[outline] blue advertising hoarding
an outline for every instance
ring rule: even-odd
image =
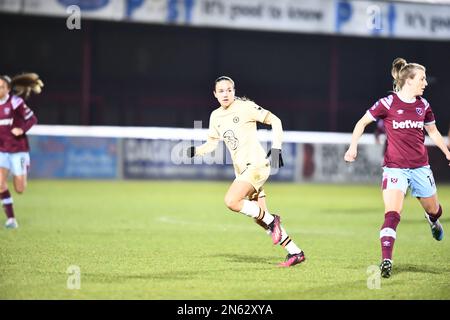
[[[31,169],[29,174],[30,178],[88,178],[111,179],[117,178],[118,154],[118,139],[114,138],[72,137],[50,136],[29,136],[30,144]]]

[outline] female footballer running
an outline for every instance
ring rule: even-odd
[[[213,94],[221,106],[211,113],[207,141],[201,146],[188,148],[188,157],[201,156],[213,151],[217,147],[219,140],[223,140],[231,155],[236,177],[225,195],[225,204],[230,210],[241,213],[253,218],[271,234],[273,244],[279,244],[289,252],[286,259],[280,266],[289,267],[301,263],[306,259],[303,252],[292,240],[281,225],[280,216],[269,213],[266,206],[263,186],[269,176],[272,169],[278,169],[283,166],[281,153],[283,129],[280,119],[270,112],[264,109],[248,99],[236,97],[234,81],[230,77],[222,76],[215,80]],[[257,137],[257,129],[256,122],[271,125],[274,136],[272,147],[267,156]],[[271,161],[267,160],[270,155]]]
[[[385,211],[385,219],[380,231],[381,251],[382,249],[381,275],[386,278],[390,277],[393,264],[392,256],[394,244],[396,237],[396,228],[400,221],[400,215],[407,189],[411,188],[411,195],[417,198],[425,211],[425,217],[431,227],[432,236],[440,242],[443,238],[444,232],[442,226],[438,220],[442,213],[442,208],[438,200],[436,187],[432,171],[428,162],[428,156],[424,141],[423,127],[432,140],[444,154],[448,161],[450,161],[450,153],[435,123],[435,118],[430,105],[425,99],[421,97],[427,85],[425,66],[414,63],[407,63],[403,58],[398,58],[393,61],[391,73],[394,79],[394,93],[378,100],[355,125],[350,146],[344,156],[345,161],[350,162],[355,161],[357,154],[357,143],[368,123],[383,118],[387,137],[387,148],[385,153],[383,167],[382,188]]]
[[[40,93],[43,83],[36,74],[22,74],[11,79],[7,76],[0,76],[0,196],[7,218],[5,227],[13,229],[19,227],[14,214],[13,204],[13,200],[7,185],[9,173],[13,174],[13,182],[15,191],[19,194],[24,193],[27,183],[27,173],[30,162],[28,141],[26,133],[33,125],[37,123],[37,119],[32,110],[28,108],[24,101],[31,92]],[[12,90],[15,94],[10,94]]]

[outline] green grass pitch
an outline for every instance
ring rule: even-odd
[[[369,289],[368,284],[377,276],[369,271],[371,265],[378,265],[380,261],[379,229],[383,221],[383,205],[378,185],[335,185],[266,183],[269,210],[280,214],[286,230],[307,255],[306,263],[290,268],[277,267],[287,254],[281,247],[272,245],[270,237],[248,217],[228,211],[222,200],[230,182],[208,182],[32,180],[24,196],[13,194],[20,229],[14,230],[0,229],[0,299],[205,299],[209,300],[248,299],[266,300],[279,299],[450,299],[450,185],[438,185],[438,194],[444,210],[442,222],[447,234],[440,243],[434,240],[417,199],[407,196],[395,243],[393,276],[389,279],[381,279],[379,289]],[[69,266],[78,266],[80,271],[80,289],[68,289]]]

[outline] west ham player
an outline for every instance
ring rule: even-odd
[[[289,267],[305,261],[305,257],[303,252],[292,240],[281,225],[280,216],[269,213],[266,206],[263,186],[270,174],[272,168],[277,169],[283,166],[281,154],[282,140],[283,133],[281,120],[273,114],[247,99],[235,97],[235,89],[234,82],[230,77],[223,76],[216,79],[213,94],[221,106],[211,113],[207,141],[201,146],[188,148],[188,157],[201,156],[213,151],[217,147],[219,140],[223,140],[231,155],[236,177],[225,196],[225,204],[231,210],[254,218],[256,222],[265,228],[271,236],[273,244],[279,244],[289,252],[286,259],[280,266]],[[267,156],[257,138],[257,129],[256,122],[271,125],[274,136],[272,147]],[[267,160],[270,155],[271,161]]]
[[[23,99],[27,97],[31,91],[39,94],[43,85],[36,74],[25,74],[13,78],[12,80],[7,76],[0,76],[0,197],[7,217],[6,228],[17,228],[18,224],[14,214],[13,203],[13,199],[8,188],[7,182],[10,171],[13,176],[13,182],[15,191],[20,194],[24,192],[27,184],[27,171],[30,163],[28,139],[25,133],[38,121],[32,110],[28,108]],[[12,89],[17,95],[11,94]]]
[[[411,195],[417,198],[425,211],[425,217],[431,227],[432,236],[439,241],[443,239],[444,232],[442,226],[438,220],[442,213],[442,208],[438,200],[436,187],[431,169],[428,162],[428,156],[424,141],[423,127],[432,140],[450,162],[450,153],[441,134],[436,127],[434,114],[428,101],[421,97],[427,84],[425,67],[415,63],[407,63],[403,58],[398,58],[393,61],[391,73],[394,79],[394,93],[378,100],[355,125],[350,146],[344,157],[345,161],[351,162],[355,160],[357,155],[357,143],[368,123],[383,118],[387,137],[387,148],[385,154],[383,167],[382,188],[385,211],[385,219],[380,232],[380,237],[382,253],[381,275],[386,278],[390,277],[393,263],[392,255],[396,234],[396,228],[400,221],[400,215],[407,189],[411,188]]]

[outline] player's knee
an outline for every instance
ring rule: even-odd
[[[233,211],[238,212],[240,211],[239,204],[239,200],[233,197],[226,196],[224,200],[226,207]]]
[[[23,185],[16,185],[15,188],[16,193],[20,194],[24,193],[25,189],[25,186]]]
[[[6,183],[0,183],[0,193],[2,193],[8,190],[8,187]]]

